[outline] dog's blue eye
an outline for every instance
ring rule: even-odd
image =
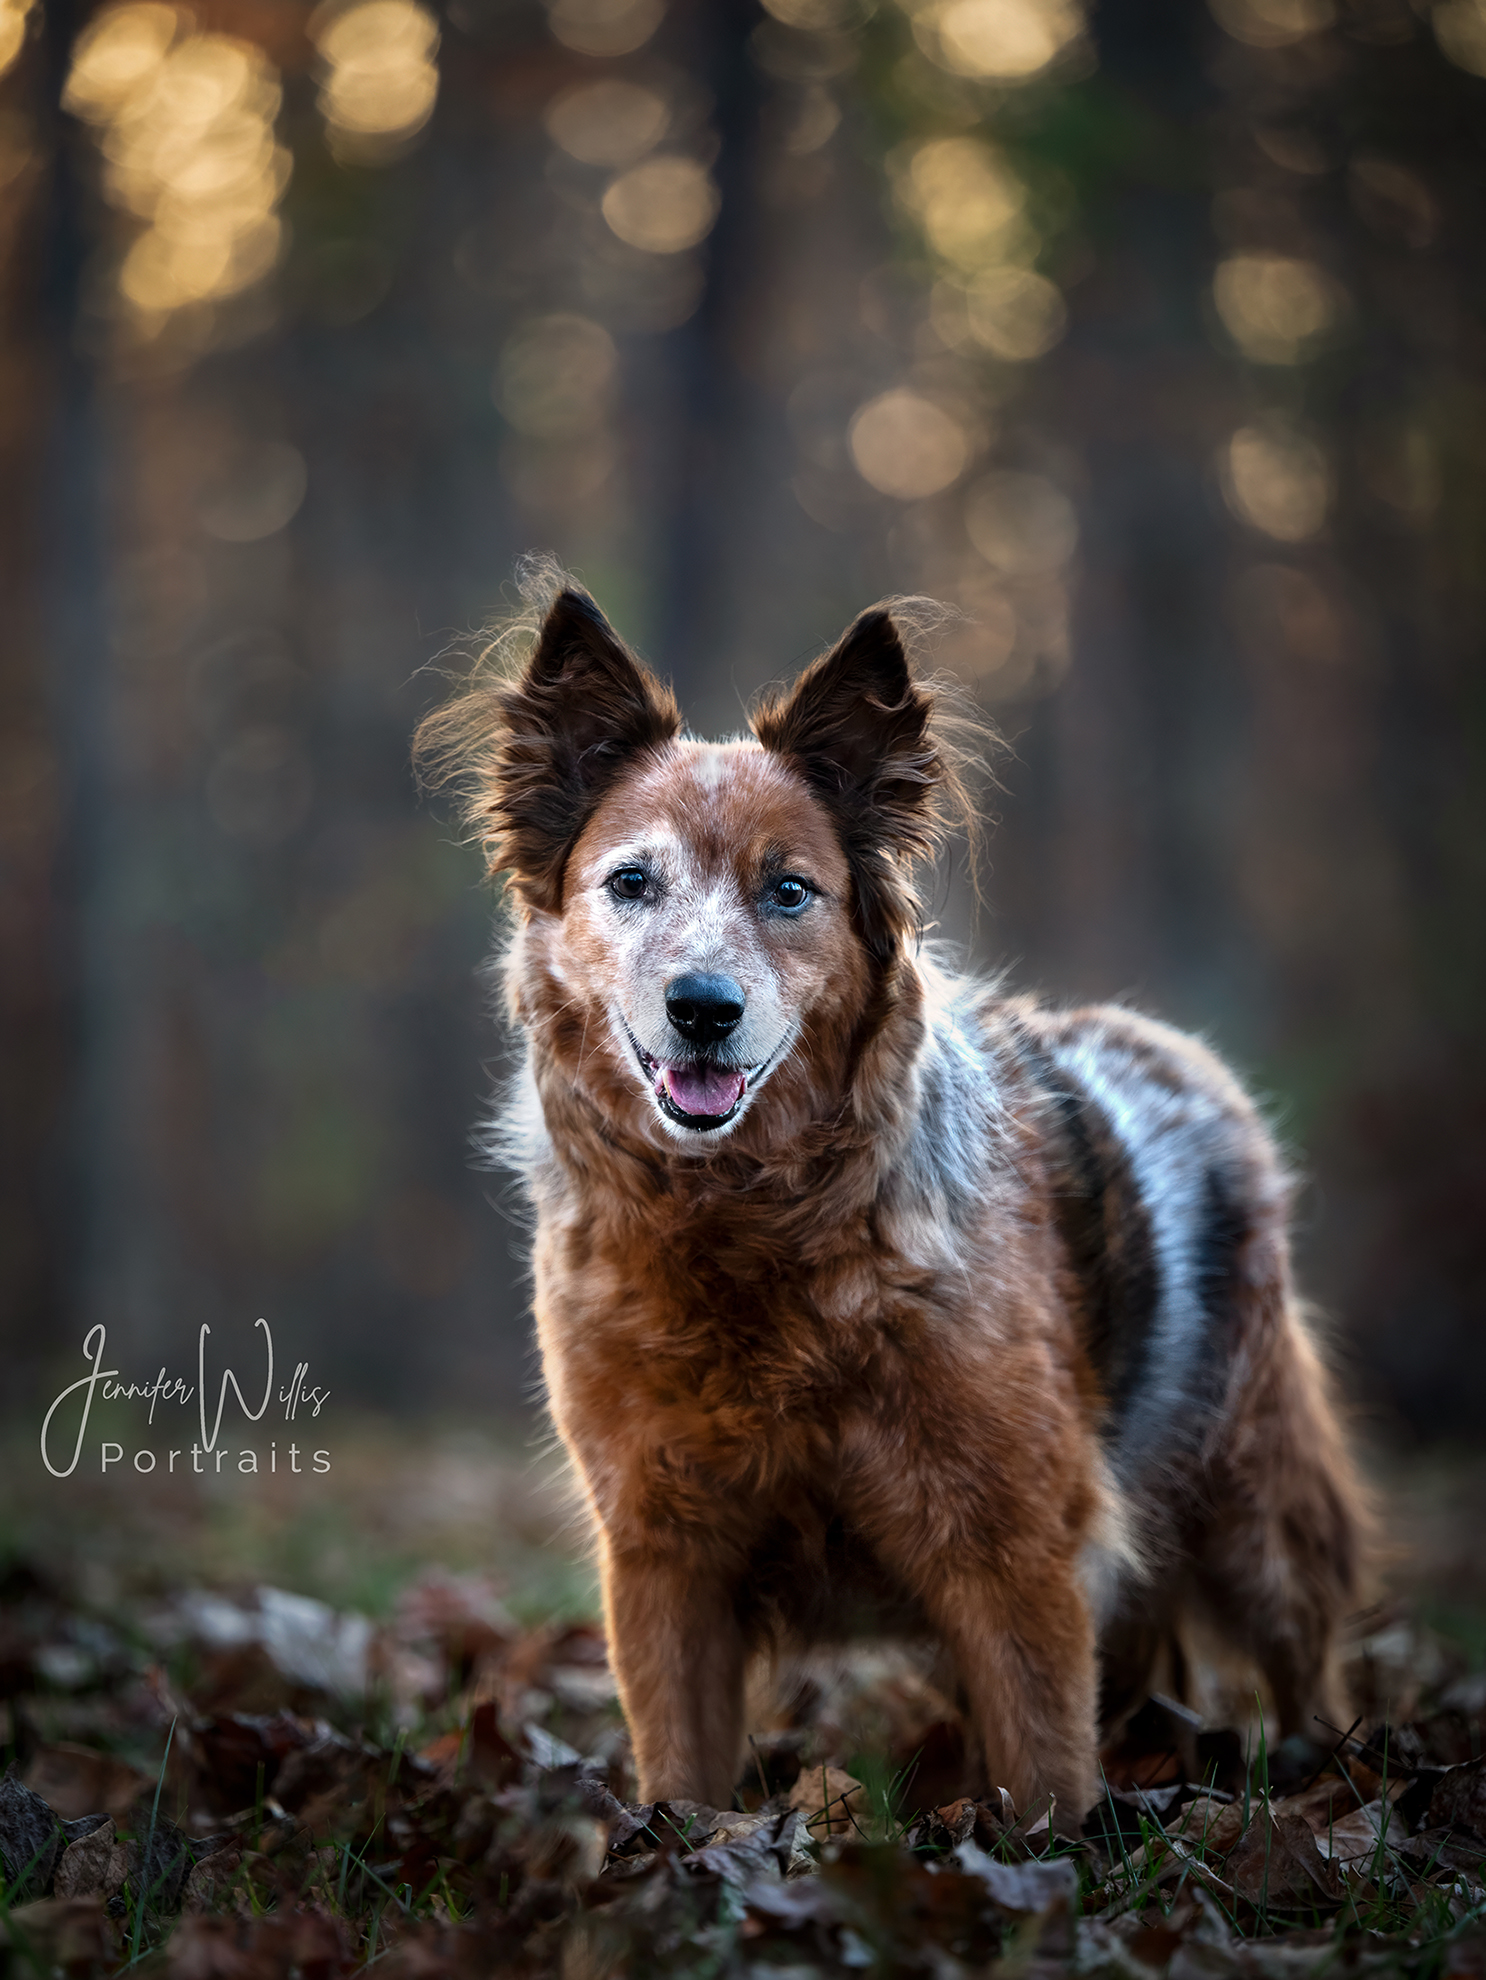
[[[643,869],[634,867],[617,870],[609,879],[607,884],[611,893],[620,900],[631,901],[642,899],[647,891],[647,876]]]
[[[811,895],[811,890],[805,882],[795,877],[786,877],[775,883],[770,899],[773,905],[787,912],[795,912],[804,907]]]

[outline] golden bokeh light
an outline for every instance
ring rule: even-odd
[[[1220,460],[1220,477],[1227,505],[1240,520],[1279,541],[1302,542],[1316,535],[1325,523],[1333,492],[1331,473],[1324,453],[1314,441],[1277,419],[1241,428],[1232,436]]]
[[[1026,577],[1056,571],[1071,559],[1078,542],[1078,521],[1071,501],[1044,476],[1003,469],[986,476],[971,490],[966,502],[965,527],[972,543],[991,566],[1009,577]]]
[[[1067,327],[1067,310],[1060,289],[1046,277],[1021,267],[1007,267],[985,270],[969,284],[964,297],[965,317],[971,337],[988,351],[1007,362],[1029,362],[1044,355],[1059,342]]]
[[[328,13],[323,10],[311,23],[311,31],[322,57],[330,63],[355,65],[368,60],[380,62],[394,49],[406,57],[432,59],[439,45],[439,31],[435,18],[414,0],[358,0],[353,4]]]
[[[1331,338],[1345,317],[1349,298],[1339,284],[1315,263],[1295,257],[1269,254],[1240,254],[1226,259],[1216,271],[1212,295],[1223,325],[1245,356],[1264,363],[1293,364],[1309,358]]]
[[[1084,15],[1075,0],[945,0],[915,13],[915,38],[933,61],[954,73],[1006,83],[1023,83],[1042,73],[1082,34]]]
[[[861,406],[851,421],[848,438],[852,460],[863,479],[880,492],[901,500],[917,500],[940,492],[959,478],[969,460],[970,446],[964,426],[945,409],[911,389],[900,386],[879,395]]]
[[[1443,0],[1432,8],[1432,26],[1441,50],[1451,62],[1470,73],[1486,76],[1486,0]]]
[[[613,180],[603,195],[602,214],[612,232],[626,244],[655,254],[674,254],[698,245],[714,226],[721,202],[717,188],[706,168],[694,159],[669,155],[646,160]]]
[[[856,0],[763,0],[764,10],[786,25],[807,32],[829,32],[851,25],[860,18],[863,10]]]
[[[333,153],[349,162],[376,162],[398,154],[430,119],[437,98],[439,29],[433,14],[415,0],[354,0],[348,5],[322,5],[310,19],[309,30],[325,67],[318,98]]]
[[[665,99],[654,90],[617,78],[607,78],[561,91],[549,105],[544,119],[549,136],[569,155],[585,164],[614,168],[630,165],[652,150],[664,136],[671,117]]]
[[[125,300],[143,313],[162,314],[191,303],[204,302],[236,294],[266,276],[276,264],[281,248],[281,222],[271,215],[252,228],[225,233],[204,228],[195,236],[168,233],[157,226],[147,229],[132,245],[120,269],[119,288]]]
[[[282,229],[277,210],[290,176],[290,154],[275,142],[274,125],[282,98],[277,73],[257,46],[220,34],[192,32],[188,16],[148,2],[111,8],[93,22],[80,40],[63,99],[69,111],[97,125],[104,161],[103,188],[111,204],[146,224],[121,258],[117,291],[127,309],[146,321],[163,319],[175,310],[237,296],[270,274],[281,253]]]
[[[1002,257],[1008,234],[1023,213],[1027,188],[994,148],[973,137],[931,139],[890,161],[898,200],[918,219],[931,246],[948,261],[970,270]]]
[[[613,340],[599,324],[576,314],[560,313],[530,319],[513,332],[502,353],[494,386],[495,402],[515,429],[543,441],[589,436],[607,413],[617,380],[618,356]]]
[[[87,122],[104,124],[125,104],[145,90],[175,40],[180,24],[176,9],[159,3],[117,6],[100,14],[80,33],[63,96],[64,109]]]
[[[1221,27],[1233,38],[1247,45],[1262,48],[1277,48],[1291,45],[1332,24],[1336,17],[1335,0],[1209,0],[1210,11]]]
[[[554,38],[577,53],[598,57],[612,57],[634,52],[651,38],[664,16],[664,0],[548,0],[549,25]]]
[[[31,0],[0,0],[0,75],[4,74],[16,61],[25,43]]]

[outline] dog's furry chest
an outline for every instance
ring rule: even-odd
[[[577,1195],[538,1230],[537,1262],[544,1351],[560,1380],[600,1380],[630,1408],[689,1414],[706,1423],[709,1441],[775,1442],[795,1436],[802,1421],[827,1434],[845,1407],[857,1408],[892,1380],[892,1370],[905,1358],[924,1351],[933,1320],[931,1286],[888,1268],[866,1236],[839,1230],[823,1255],[806,1260],[760,1242],[760,1219],[699,1218],[693,1228],[657,1230],[638,1217],[632,1230],[596,1237],[590,1207]]]

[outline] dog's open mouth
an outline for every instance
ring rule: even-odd
[[[743,1073],[703,1062],[678,1065],[662,1065],[657,1068],[654,1086],[657,1099],[665,1113],[680,1124],[697,1129],[716,1128],[731,1119],[743,1096],[747,1080]]]
[[[651,1083],[658,1103],[665,1114],[678,1124],[700,1131],[717,1128],[731,1120],[742,1099],[746,1086],[745,1073],[704,1061],[663,1065],[637,1046],[644,1070]]]
[[[724,1126],[734,1117],[748,1085],[746,1072],[704,1060],[665,1064],[644,1050],[630,1032],[630,1040],[662,1112],[678,1124],[700,1132]]]

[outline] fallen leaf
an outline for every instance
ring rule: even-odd
[[[65,1845],[53,1810],[41,1796],[26,1786],[13,1771],[0,1778],[0,1863],[3,1867],[7,1889],[20,1898],[41,1898],[50,1889],[53,1871]]]
[[[163,1911],[178,1909],[185,1880],[194,1860],[193,1841],[174,1825],[164,1820],[158,1820],[125,1846],[129,1865],[128,1885],[136,1903],[141,1899],[152,1908]]]
[[[616,1802],[614,1811],[608,1814],[609,1846],[611,1854],[625,1849],[631,1845],[636,1837],[646,1836],[655,1817],[655,1804],[629,1804]]]
[[[1166,1822],[1166,1834],[1180,1838],[1193,1847],[1218,1856],[1226,1856],[1239,1840],[1245,1827],[1241,1804],[1219,1802],[1205,1795],[1200,1795]]]
[[[1366,1865],[1376,1857],[1380,1840],[1394,1846],[1406,1839],[1406,1826],[1388,1804],[1378,1801],[1334,1817],[1327,1827],[1311,1824],[1320,1854],[1344,1866]]]
[[[187,1876],[182,1893],[182,1910],[188,1914],[208,1912],[222,1906],[242,1865],[244,1851],[237,1846],[228,1846],[212,1852],[196,1861]]]
[[[979,1806],[973,1798],[963,1797],[934,1811],[930,1820],[943,1832],[944,1839],[951,1845],[964,1842],[974,1834]]]
[[[715,1875],[732,1884],[743,1886],[760,1875],[783,1879],[794,1859],[796,1835],[804,1825],[799,1809],[770,1815],[721,1816],[713,1841],[678,1859],[678,1868],[687,1876]]]
[[[115,1825],[111,1818],[105,1818],[101,1825],[85,1836],[69,1844],[57,1862],[53,1883],[54,1894],[61,1898],[112,1897],[122,1885],[122,1876],[117,1884],[111,1882],[109,1872],[117,1845]]]
[[[535,1723],[529,1723],[522,1727],[522,1735],[533,1763],[541,1769],[556,1769],[580,1764],[582,1756],[571,1746]]]
[[[981,1880],[997,1905],[1011,1914],[1038,1915],[1072,1906],[1078,1895],[1078,1875],[1074,1863],[1066,1857],[1043,1861],[1003,1863],[990,1856],[973,1841],[963,1841],[955,1850],[954,1859],[961,1869]]]
[[[265,1585],[257,1590],[259,1639],[278,1670],[295,1684],[341,1698],[356,1699],[365,1694],[368,1674],[368,1656],[373,1630],[370,1620],[359,1614],[337,1611],[319,1600]]]
[[[1335,1867],[1322,1856],[1310,1827],[1297,1816],[1280,1813],[1275,1805],[1261,1799],[1254,1808],[1249,1827],[1228,1856],[1224,1869],[1237,1894],[1258,1909],[1308,1908],[1319,1902],[1338,1903],[1345,1895]]]
[[[805,1815],[811,1834],[819,1838],[859,1833],[869,1809],[868,1792],[862,1783],[838,1768],[821,1767],[803,1769],[789,1797],[788,1807]]]

